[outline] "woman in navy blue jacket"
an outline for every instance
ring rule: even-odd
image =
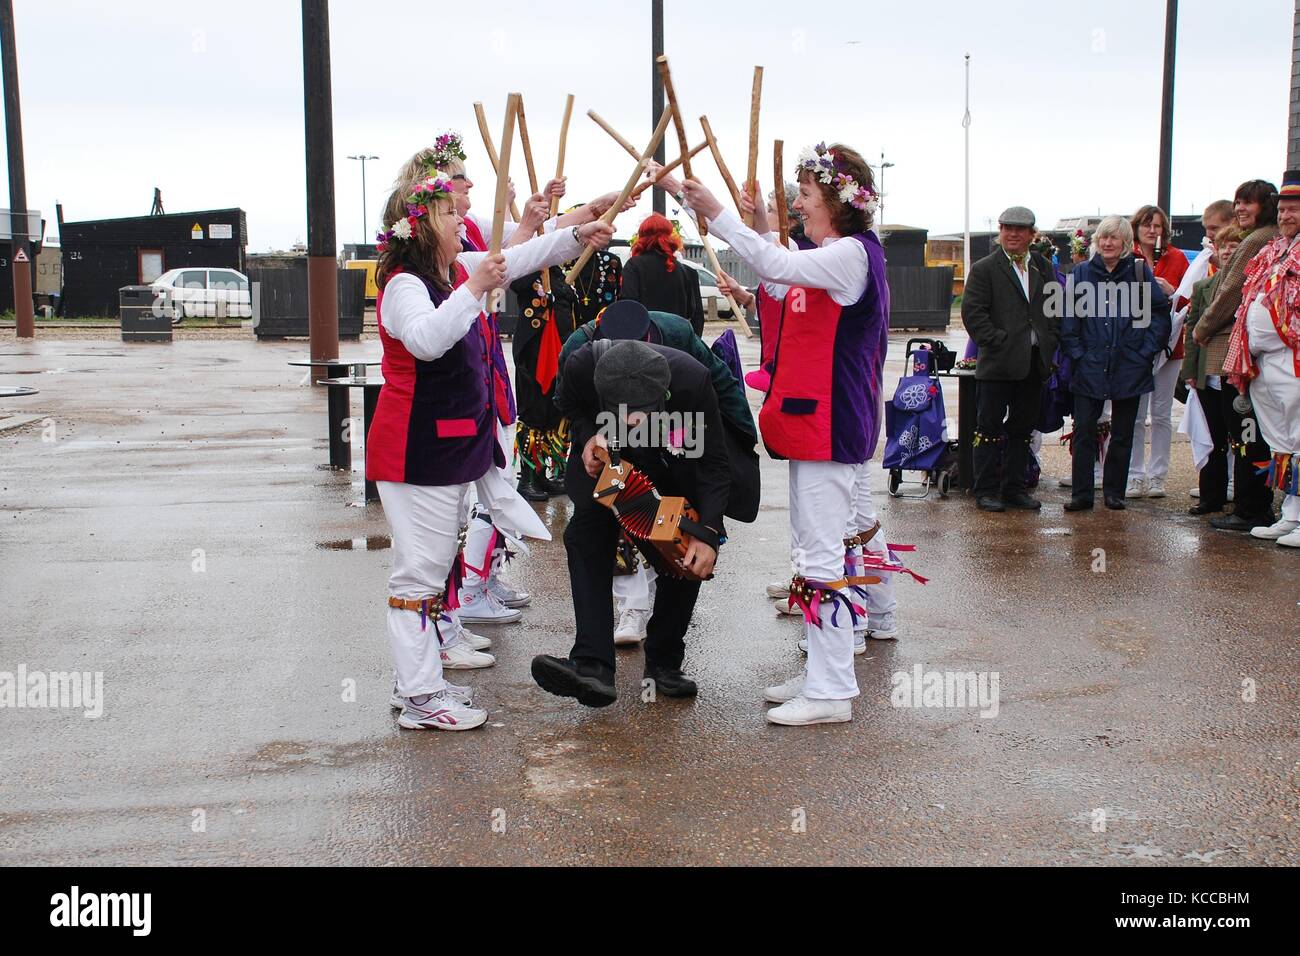
[[[1141,395],[1154,391],[1153,360],[1166,347],[1171,328],[1170,300],[1154,281],[1150,267],[1134,257],[1132,226],[1121,216],[1103,218],[1093,235],[1093,257],[1075,266],[1067,284],[1061,328],[1061,347],[1074,363],[1070,387],[1074,397],[1072,499],[1064,508],[1068,511],[1090,510],[1093,506],[1097,423],[1106,400],[1112,403],[1111,441],[1104,462],[1103,495],[1107,508],[1123,510],[1135,420]]]

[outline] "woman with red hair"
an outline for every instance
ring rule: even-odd
[[[661,214],[653,213],[641,223],[634,238],[631,257],[624,267],[619,298],[638,301],[651,311],[667,312],[680,316],[689,322],[696,335],[702,335],[704,320],[699,278],[696,269],[678,262],[677,253],[682,249],[682,240],[676,226]]]

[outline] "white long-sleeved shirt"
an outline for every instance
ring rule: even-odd
[[[866,251],[859,241],[851,237],[829,238],[817,249],[793,251],[780,245],[771,233],[761,235],[743,224],[734,212],[725,209],[722,214],[709,222],[709,228],[729,245],[753,268],[772,294],[779,298],[793,285],[825,290],[838,305],[847,306],[857,302],[866,290],[869,273],[869,262]],[[694,211],[688,210],[694,219]]]
[[[400,341],[415,358],[431,362],[447,352],[467,333],[486,306],[486,294],[475,297],[466,284],[459,285],[441,305],[434,306],[423,282],[416,276],[403,272],[390,278],[383,289],[382,321],[385,332]],[[503,251],[507,267],[507,284],[519,277],[576,257],[584,244],[575,238],[571,228],[532,239]],[[489,254],[484,252],[464,252],[456,259],[469,273]]]

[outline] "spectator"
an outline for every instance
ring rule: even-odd
[[[1277,234],[1277,188],[1271,183],[1260,179],[1241,184],[1234,197],[1234,211],[1238,227],[1248,232],[1227,267],[1213,299],[1200,318],[1194,332],[1194,340],[1206,350],[1206,375],[1222,375],[1235,314],[1240,306],[1247,265]],[[1273,497],[1265,476],[1256,472],[1255,462],[1269,460],[1270,451],[1250,413],[1249,402],[1243,398],[1241,406],[1235,403],[1241,394],[1225,379],[1218,394],[1233,454],[1231,459],[1234,473],[1234,512],[1211,519],[1211,526],[1221,530],[1249,532],[1255,527],[1273,524],[1276,519],[1272,503]]]
[[[1180,373],[1189,389],[1194,389],[1214,443],[1210,456],[1199,473],[1198,503],[1189,509],[1189,513],[1196,516],[1222,511],[1228,500],[1229,454],[1229,437],[1220,399],[1221,376],[1206,374],[1206,351],[1195,342],[1193,333],[1205,309],[1213,299],[1228,263],[1244,237],[1244,233],[1234,224],[1215,229],[1213,244],[1220,268],[1193,285],[1185,332],[1186,347]]]
[[[1123,511],[1134,426],[1140,396],[1152,391],[1154,357],[1164,349],[1170,332],[1170,299],[1153,279],[1150,267],[1134,257],[1132,225],[1124,217],[1110,216],[1102,219],[1093,236],[1094,257],[1072,269],[1074,296],[1065,309],[1061,330],[1062,347],[1074,364],[1070,387],[1074,395],[1074,449],[1072,461],[1072,496],[1065,509],[1072,512],[1093,509],[1097,422],[1107,399],[1112,407],[1110,446],[1104,462],[1103,495],[1106,508]]]
[[[1172,330],[1169,341],[1156,356],[1152,392],[1141,397],[1136,417],[1126,496],[1130,498],[1164,498],[1173,428],[1171,414],[1183,353],[1181,337]],[[1172,298],[1189,266],[1185,253],[1172,245],[1168,215],[1157,205],[1144,205],[1133,215],[1131,223],[1135,236],[1134,253],[1151,267],[1157,284],[1166,295]],[[1151,420],[1149,457],[1146,449],[1148,432],[1146,421],[1149,412]]]
[[[966,329],[980,349],[976,371],[978,420],[973,452],[976,504],[982,510],[1001,512],[1008,507],[1037,511],[1042,504],[1026,492],[1025,473],[1032,431],[1038,419],[1042,384],[1051,371],[1050,362],[1059,341],[1059,318],[1049,315],[1050,290],[1055,286],[1056,274],[1050,262],[1028,248],[1034,233],[1034,214],[1025,207],[1010,207],[999,218],[999,249],[972,265],[962,300],[962,316]],[[998,448],[1006,435],[1000,478]]]
[[[688,321],[697,336],[703,334],[704,316],[698,272],[689,266],[680,265],[676,254],[682,249],[682,240],[674,225],[662,215],[653,213],[640,224],[632,246],[632,255],[624,267],[619,298],[641,302],[647,310],[666,312],[680,316]]]

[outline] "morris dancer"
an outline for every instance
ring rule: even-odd
[[[483,725],[487,712],[473,707],[471,690],[447,683],[439,621],[444,608],[457,605],[453,573],[463,503],[472,485],[492,519],[517,535],[548,536],[544,526],[499,475],[505,457],[497,440],[498,396],[492,385],[493,326],[483,311],[485,294],[516,276],[572,258],[585,242],[606,245],[613,229],[598,223],[562,230],[494,256],[462,252],[458,231],[463,221],[455,211],[454,186],[448,178],[434,176],[412,189],[400,188],[388,200],[380,239],[378,320],[385,379],[367,440],[367,472],[376,482],[393,535],[393,567],[389,582],[388,631],[396,668],[397,691],[404,701],[398,724],[405,728],[459,730]]]
[[[1267,476],[1269,489],[1280,489],[1285,493],[1280,521],[1251,529],[1252,536],[1300,549],[1300,169],[1286,171],[1278,194],[1277,223],[1281,234],[1250,261],[1224,367],[1238,391],[1249,389],[1249,397],[1262,435],[1272,452],[1271,461],[1254,463]]]
[[[801,154],[798,173],[799,197],[795,202],[813,249],[792,251],[744,226],[706,187],[694,182],[662,182],[672,191],[767,282],[788,286],[768,392],[759,417],[762,437],[772,455],[789,459],[791,529],[796,571],[791,597],[806,608],[807,672],[766,690],[765,699],[781,705],[766,712],[769,722],[792,725],[850,721],[852,717],[851,699],[859,695],[853,664],[855,604],[844,590],[858,582],[844,575],[846,521],[854,514],[854,488],[877,443],[882,411],[881,390],[887,342],[889,297],[883,248],[871,229],[878,202],[871,170],[860,154],[845,146],[819,144]]]

